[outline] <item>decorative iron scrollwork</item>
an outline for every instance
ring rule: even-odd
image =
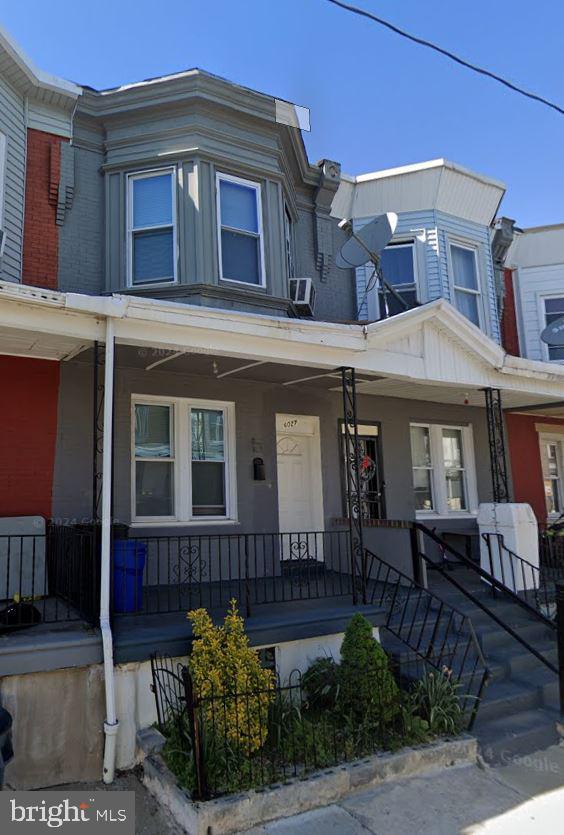
[[[485,393],[489,446],[493,499],[494,503],[509,502],[508,476],[505,443],[505,438],[501,394],[499,389],[485,388]]]
[[[346,477],[347,505],[349,522],[351,557],[351,566],[353,577],[353,600],[357,603],[357,591],[360,591],[362,602],[366,602],[366,558],[364,553],[362,508],[360,498],[362,494],[362,459],[358,435],[355,368],[343,367],[341,371],[343,403],[345,451],[346,465],[345,469]]]
[[[173,580],[178,583],[187,583],[196,582],[207,578],[207,564],[206,560],[202,559],[199,546],[195,544],[186,544],[180,546],[178,553],[178,560],[171,570]]]

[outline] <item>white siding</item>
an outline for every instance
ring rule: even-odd
[[[544,311],[543,296],[564,296],[564,263],[545,266],[519,268],[516,272],[518,305],[520,314],[521,344],[526,358],[537,360],[548,360],[548,355],[545,348],[540,339],[540,334],[544,327]]]
[[[0,279],[19,281],[21,276],[21,262],[25,176],[25,156],[26,138],[24,101],[0,76],[0,129],[6,136],[6,146],[5,188],[3,210],[3,227],[6,234],[6,241],[3,256],[0,261]]]

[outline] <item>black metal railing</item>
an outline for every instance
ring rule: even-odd
[[[0,534],[0,632],[6,633],[43,622],[48,623],[71,621],[86,621],[94,624],[99,613],[99,562],[94,531],[82,531],[72,526],[49,525],[45,534]]]
[[[541,527],[539,524],[539,562],[540,566],[554,582],[564,579],[564,531],[560,528],[553,530],[551,526],[547,526]]]
[[[485,570],[471,559],[454,548],[434,531],[419,523],[414,523],[415,528],[434,545],[441,558],[437,560],[433,559],[424,549],[420,549],[420,558],[432,568],[440,572],[442,577],[457,589],[478,608],[486,614],[508,634],[553,672],[558,673],[558,669],[547,657],[528,641],[500,615],[487,604],[486,599],[473,593],[462,580],[456,579],[453,572],[448,570],[448,564],[444,558],[448,553],[457,562],[468,568],[490,588],[493,597],[497,593],[505,596],[517,604],[535,618],[541,621],[550,629],[554,629],[554,623],[535,606],[531,605],[529,601],[505,584],[493,574]]]
[[[537,566],[519,556],[506,545],[503,535],[498,533],[483,533],[482,537],[487,546],[489,573],[499,578],[504,586],[517,594],[547,620],[548,625],[555,629],[556,607],[556,580],[564,578],[564,567],[561,569],[547,566],[544,560]],[[492,594],[496,593],[495,586],[492,586]]]
[[[353,582],[348,531],[332,531],[135,537],[113,542],[113,606],[115,614],[158,614],[183,611],[197,607],[212,609],[223,607],[233,598],[237,599],[242,610],[250,616],[253,605],[353,595]]]
[[[195,799],[206,800],[229,793],[280,783],[292,778],[302,779],[312,772],[423,740],[415,734],[422,720],[412,695],[415,682],[413,670],[404,666],[395,668],[384,658],[373,670],[349,682],[345,679],[318,703],[308,684],[307,675],[294,670],[282,684],[274,674],[270,682],[249,678],[227,684],[192,676],[188,666],[176,663],[169,657],[154,654],[151,658],[153,689],[156,701],[158,726],[167,741],[161,753],[182,787]]]
[[[460,688],[469,729],[473,725],[484,689],[489,677],[489,672],[470,618],[367,549],[370,601],[385,609],[386,619],[383,626],[411,652],[422,664],[440,672],[448,670]]]

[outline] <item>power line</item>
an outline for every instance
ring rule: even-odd
[[[491,71],[468,62],[452,52],[443,48],[432,42],[413,35],[368,11],[338,0],[328,0],[326,1],[354,14],[367,18],[385,27],[395,33],[415,43],[433,50],[455,62],[479,74],[490,78],[519,94],[545,105],[564,116],[564,109],[557,104],[541,96],[524,89]]]

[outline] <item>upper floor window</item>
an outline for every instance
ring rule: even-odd
[[[477,503],[473,457],[471,451],[471,433],[469,427],[455,427],[430,424],[411,424],[411,438],[412,464],[415,508],[418,513],[437,513],[441,515],[470,511]]]
[[[175,172],[173,168],[128,175],[128,268],[129,284],[134,286],[167,282],[174,282],[176,278],[176,260],[175,256],[176,242]]]
[[[296,277],[295,272],[295,268],[293,254],[293,225],[291,216],[287,207],[285,207],[284,216],[285,247],[287,266],[287,274],[288,278],[292,278]]]
[[[416,277],[414,255],[414,246],[412,242],[393,244],[385,248],[381,254],[381,265],[384,277],[387,283],[392,286],[406,303],[408,308],[414,307],[417,301]],[[395,297],[387,291],[384,295],[380,287],[379,296],[379,308],[380,318],[386,318],[386,304],[388,317],[401,312],[405,309]]]
[[[564,316],[564,297],[544,298],[544,308],[545,326],[550,325],[558,319]],[[548,359],[552,361],[560,361],[564,360],[564,347],[554,347],[546,345],[546,349],[548,354]]]
[[[261,197],[260,184],[224,174],[217,174],[218,248],[219,249],[220,279],[262,287],[265,286]]]
[[[454,303],[457,309],[474,324],[480,328],[480,288],[476,252],[474,248],[452,243],[450,249],[454,291]]]

